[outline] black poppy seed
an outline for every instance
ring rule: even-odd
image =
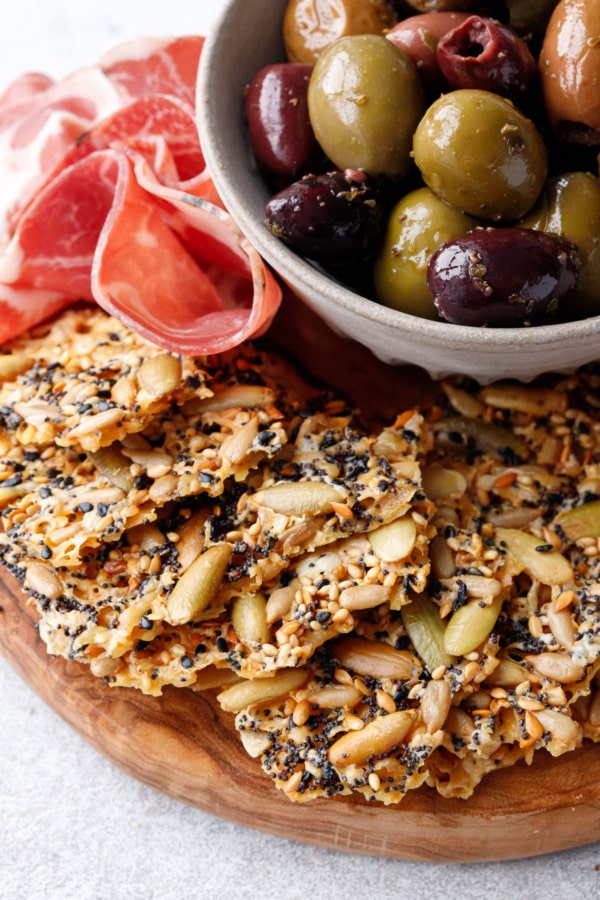
[[[79,504],[79,510],[84,513],[91,511],[93,508],[93,504],[88,501],[84,501]]]
[[[52,492],[48,487],[44,486],[39,489],[40,498],[41,497],[42,499],[46,499],[51,496]]]
[[[197,655],[201,655],[205,653],[207,649],[206,645],[203,643],[199,643],[195,648],[194,653],[197,657]]]
[[[154,627],[152,623],[146,615],[143,615],[139,622],[139,627],[145,630],[150,630]]]
[[[262,447],[270,443],[277,434],[273,431],[266,430],[259,433],[257,437],[258,442]]]
[[[42,548],[41,553],[41,557],[46,560],[51,558],[52,556],[52,552],[51,548],[46,545],[45,544]]]
[[[541,544],[537,546],[535,548],[537,552],[544,553],[550,552],[554,549],[552,544],[548,543],[544,543],[546,544]]]
[[[3,482],[3,486],[8,487],[16,486],[22,483],[22,475],[18,473],[15,473]]]
[[[331,619],[331,613],[327,610],[320,610],[315,617],[316,621],[321,624],[325,623]]]
[[[91,403],[83,403],[78,406],[78,413],[79,415],[83,415],[89,412],[93,409],[93,407]]]
[[[106,504],[102,503],[98,503],[97,508],[98,515],[101,517],[104,517],[108,515],[108,507]]]
[[[98,410],[103,412],[108,410],[111,408],[111,404],[106,400],[102,399],[98,404]]]
[[[185,655],[181,658],[181,664],[183,668],[188,669],[192,667],[193,665],[193,660],[189,656]]]
[[[218,637],[216,641],[216,647],[219,652],[228,652],[228,647],[226,639],[223,637]]]

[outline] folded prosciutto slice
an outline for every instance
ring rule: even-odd
[[[28,73],[11,84],[0,98],[0,342],[11,338],[78,300],[95,302],[149,340],[169,350],[189,355],[221,352],[265,331],[282,300],[278,283],[224,209],[206,167],[195,124],[194,91],[203,39],[195,36],[170,39],[141,38],[110,51],[97,63],[57,82],[37,73]]]

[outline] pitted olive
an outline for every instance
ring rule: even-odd
[[[339,168],[364,169],[367,173],[395,178],[405,175],[409,169],[412,136],[425,107],[424,89],[415,65],[408,55],[382,36],[362,35],[341,39],[324,51],[316,63],[309,83],[308,100],[309,117],[318,142],[327,156]]]
[[[518,98],[530,89],[537,72],[536,62],[527,45],[512,29],[489,17],[472,15],[440,39],[436,52],[437,60],[441,73],[452,88],[480,88],[509,97]]]
[[[467,13],[461,12],[440,12],[409,16],[403,19],[386,33],[386,38],[405,51],[414,61],[426,87],[431,94],[438,92],[444,83],[439,67],[436,55],[436,51],[439,41],[445,34],[458,26],[469,17]]]
[[[391,212],[382,246],[376,260],[374,272],[375,291],[378,300],[385,305],[418,316],[435,319],[439,318],[426,280],[427,266],[431,255],[441,244],[470,230],[477,224],[475,220],[441,200],[428,187],[413,190],[399,201]]]
[[[444,94],[428,108],[416,130],[413,144],[414,158],[424,180],[439,197],[470,215],[489,221],[516,221],[528,212],[539,196],[547,174],[548,162],[544,142],[533,122],[526,117],[507,99],[487,91],[472,89],[461,89]]]
[[[578,318],[600,314],[600,181],[590,173],[574,172],[561,175],[549,180],[536,206],[519,224],[525,227],[552,233],[563,237],[577,245],[581,265],[576,286],[569,296],[564,312],[567,318]]]

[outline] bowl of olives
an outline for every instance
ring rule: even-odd
[[[436,377],[463,373],[483,383],[506,377],[529,381],[547,371],[567,372],[600,358],[600,104],[600,0],[231,0],[206,40],[198,80],[198,125],[206,161],[220,196],[240,228],[286,285],[333,329],[366,345],[377,357],[391,364],[412,363]]]

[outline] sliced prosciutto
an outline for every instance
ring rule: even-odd
[[[281,289],[252,246],[243,237],[221,203],[204,161],[195,122],[194,91],[203,38],[186,37],[166,40],[146,38],[124,44],[104,56],[99,63],[56,83],[37,73],[22,76],[0,96],[0,214],[4,236],[0,245],[0,342],[11,338],[70,304],[82,300],[93,301],[156,344],[187,355],[221,352],[265,331],[281,301]]]

